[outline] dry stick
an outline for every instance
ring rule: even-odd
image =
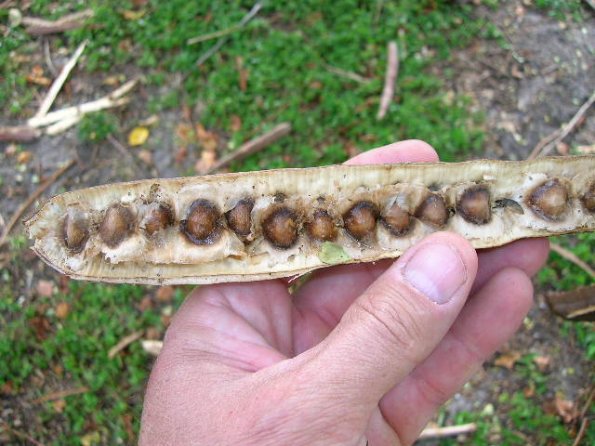
[[[579,446],[580,443],[584,437],[588,423],[589,422],[588,418],[583,418],[578,432],[574,442],[573,442],[572,446]]]
[[[242,26],[236,25],[229,28],[214,32],[188,39],[186,43],[189,45],[191,45],[210,40],[217,38],[226,36],[231,34],[242,29]]]
[[[595,277],[595,271],[587,263],[582,260],[572,252],[555,243],[550,242],[550,249],[558,254],[567,260],[573,263],[580,268],[587,272],[591,277]]]
[[[43,48],[44,56],[46,64],[54,77],[58,75],[58,72],[52,60],[50,51],[50,47],[48,38],[44,38],[43,41]]]
[[[141,329],[123,338],[113,347],[109,350],[108,355],[108,359],[112,359],[121,351],[129,345],[137,340],[141,338],[144,332]]]
[[[344,70],[340,68],[329,65],[325,65],[325,68],[330,72],[337,75],[354,81],[359,83],[366,84],[370,83],[372,80],[364,77],[356,73]]]
[[[535,147],[527,159],[533,159],[539,156],[544,156],[549,154],[553,148],[563,140],[575,127],[591,106],[595,101],[595,89],[590,97],[579,109],[570,121],[560,129],[556,130],[550,137],[555,134],[558,134],[553,137],[551,141],[549,141],[540,148],[540,143]]]
[[[28,142],[32,141],[38,138],[42,134],[39,130],[32,127],[26,126],[20,126],[6,127],[0,126],[0,141]]]
[[[134,79],[127,82],[117,89],[108,95],[94,101],[89,102],[76,106],[72,106],[49,113],[44,116],[30,118],[26,123],[32,127],[43,127],[64,120],[84,115],[84,114],[118,106],[124,103],[122,97],[130,91],[137,83],[139,79]]]
[[[196,65],[198,67],[200,66],[216,53],[228,40],[228,35],[222,37],[218,40],[216,44],[207,51],[197,60]],[[239,28],[243,27],[259,12],[263,5],[261,1],[255,3],[251,10],[244,16],[237,26]]]
[[[86,40],[80,44],[72,56],[62,69],[58,77],[54,81],[47,94],[34,117],[38,118],[46,115],[70,73],[74,67],[85,48],[88,40]]]
[[[162,349],[163,345],[163,341],[157,340],[142,340],[141,343],[142,347],[145,351],[146,352],[153,356],[158,356],[160,353]]]
[[[549,292],[545,294],[546,301],[551,311],[559,316],[572,321],[591,320],[595,320],[595,284],[590,286],[579,287],[569,291],[555,292]]]
[[[88,392],[89,388],[85,386],[82,386],[77,388],[64,390],[50,393],[43,396],[32,401],[30,401],[34,404],[39,404],[44,403],[50,401],[62,399],[66,397],[80,394]]]
[[[384,87],[381,98],[377,118],[378,120],[382,120],[385,116],[389,106],[393,98],[395,89],[395,85],[398,74],[399,63],[398,62],[398,49],[395,40],[388,43],[388,60]]]
[[[36,440],[27,434],[19,431],[10,426],[8,423],[3,422],[0,425],[1,426],[9,432],[16,436],[17,437],[25,440],[31,443],[36,446],[45,446],[44,444]]]
[[[228,165],[232,162],[242,159],[266,147],[291,132],[291,125],[288,123],[281,123],[268,132],[245,143],[233,152],[222,158],[207,170],[205,174],[211,173]]]
[[[36,199],[51,185],[62,175],[75,164],[75,160],[70,160],[67,164],[57,170],[37,188],[17,210],[13,215],[6,226],[4,231],[0,239],[0,247],[4,245],[10,232],[22,216],[23,214]]]
[[[25,32],[34,35],[44,35],[57,33],[77,28],[82,26],[87,18],[93,17],[94,13],[90,8],[79,12],[67,15],[55,21],[46,20],[33,17],[23,17],[22,24],[26,26]]]
[[[477,427],[475,423],[462,424],[464,425],[442,427],[432,428],[426,428],[423,430],[417,440],[422,440],[436,438],[441,438],[463,434],[471,433],[476,431]]]

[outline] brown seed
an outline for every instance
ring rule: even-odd
[[[561,184],[558,179],[550,179],[534,189],[527,199],[527,203],[536,214],[548,220],[557,220],[561,219],[567,208],[568,196],[568,192],[565,186]]]
[[[480,225],[487,223],[491,217],[491,206],[489,190],[484,186],[474,186],[464,191],[457,204],[457,211],[465,220],[475,224]]]
[[[146,233],[150,236],[161,230],[162,230],[172,225],[174,220],[173,215],[171,208],[167,205],[163,204],[160,204],[156,207],[150,209],[145,218],[145,225],[144,225]]]
[[[587,210],[591,212],[595,212],[595,182],[593,182],[590,187],[590,188],[585,194],[582,199],[584,205],[587,209]]]
[[[337,228],[335,222],[326,210],[318,209],[313,212],[312,218],[306,225],[307,232],[311,238],[321,241],[330,241],[335,239],[337,235]]]
[[[373,231],[375,227],[377,218],[379,213],[376,207],[372,202],[366,201],[361,201],[350,208],[343,216],[344,224],[345,228],[351,236],[358,240],[362,239]]]
[[[298,232],[299,226],[298,221],[298,217],[295,211],[287,207],[279,207],[270,213],[264,220],[262,226],[264,235],[267,240],[272,243],[275,247],[285,249],[289,248],[294,245],[298,238]]]
[[[250,199],[242,199],[237,203],[235,207],[226,213],[227,224],[235,233],[241,236],[248,236],[251,232],[251,212],[254,205],[254,201]]]
[[[81,252],[87,241],[89,236],[88,222],[82,218],[69,214],[68,213],[63,222],[63,239],[66,246],[71,252],[76,253]]]
[[[181,230],[190,241],[198,245],[211,244],[220,232],[220,227],[218,223],[221,215],[216,206],[206,199],[197,199],[190,206],[187,219],[181,221]]]
[[[419,206],[414,215],[425,223],[426,223],[437,228],[444,226],[448,218],[449,214],[443,197],[437,194],[430,194]]]
[[[400,236],[405,234],[410,230],[411,219],[409,213],[404,210],[396,203],[394,203],[387,209],[382,217],[382,221],[384,225],[392,234],[396,236]]]
[[[134,226],[134,216],[131,209],[120,204],[116,204],[108,208],[99,229],[100,236],[106,245],[112,248],[116,247],[127,237],[132,233]]]

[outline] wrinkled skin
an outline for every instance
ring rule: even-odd
[[[291,296],[286,282],[279,280],[254,283],[202,286],[191,293],[174,318],[166,334],[163,349],[153,369],[147,389],[141,426],[140,445],[366,445],[410,445],[442,404],[456,392],[498,347],[513,335],[531,306],[533,291],[530,278],[542,265],[548,253],[548,242],[542,239],[522,240],[503,247],[476,252],[462,237],[448,233],[436,233],[414,246],[398,260],[336,267],[317,272]],[[435,150],[421,141],[405,141],[362,154],[349,162],[359,164],[436,161]]]

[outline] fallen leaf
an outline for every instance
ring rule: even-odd
[[[142,312],[144,312],[154,307],[152,299],[150,295],[145,295],[137,305],[137,309]]]
[[[30,319],[29,321],[29,325],[33,330],[38,341],[42,341],[48,338],[51,327],[50,323],[45,317],[41,316],[37,316]]]
[[[247,89],[247,85],[249,74],[248,70],[243,66],[243,58],[238,56],[237,58],[236,56],[236,66],[238,71],[239,77],[239,86],[241,91],[246,91]]]
[[[50,297],[53,295],[54,289],[54,284],[52,281],[44,280],[39,280],[37,284],[36,289],[37,294],[41,297]]]
[[[92,446],[100,443],[101,440],[101,436],[99,432],[96,431],[85,434],[80,439],[82,446]]]
[[[41,65],[34,65],[30,73],[26,76],[26,80],[30,83],[43,86],[48,86],[51,84],[51,80],[44,75],[44,71]]]
[[[521,353],[516,351],[512,351],[500,355],[494,362],[494,365],[505,368],[509,370],[513,368],[515,364],[521,357]]]
[[[230,128],[232,132],[238,132],[242,127],[242,122],[241,118],[237,115],[232,115],[230,119],[231,119],[231,121]]]
[[[138,20],[143,17],[146,13],[146,11],[141,9],[136,11],[128,10],[122,11],[122,15],[126,20],[133,21]]]
[[[158,301],[162,302],[167,303],[171,302],[172,299],[175,291],[174,287],[170,286],[162,286],[157,289],[156,293],[156,297]]]
[[[214,165],[216,158],[216,153],[213,151],[203,150],[201,153],[201,158],[196,162],[195,167],[195,171],[198,173],[204,173],[208,171]]]
[[[179,164],[185,161],[185,160],[187,156],[188,150],[186,146],[182,146],[177,149],[174,157],[175,163]]]
[[[529,382],[528,386],[524,388],[523,393],[524,396],[528,398],[530,398],[534,396],[535,394],[535,385],[533,382]]]
[[[534,356],[533,361],[541,372],[544,372],[548,370],[551,362],[551,357],[549,356]]]
[[[57,399],[59,400],[55,400],[52,404],[53,408],[56,413],[61,413],[63,412],[66,405],[66,401],[63,399]]]
[[[17,154],[16,160],[18,164],[27,164],[31,160],[33,156],[31,152],[29,151],[22,151]]]
[[[6,382],[1,385],[3,386],[0,386],[0,394],[6,395],[10,395],[13,393],[14,389],[11,381],[6,381]]]
[[[148,165],[152,165],[153,163],[153,159],[152,152],[146,149],[142,149],[137,153],[137,157],[146,164]]]
[[[562,394],[556,394],[554,401],[554,406],[557,413],[564,422],[568,424],[575,420],[579,417],[580,413],[579,409],[574,402],[567,400],[563,399]]]
[[[131,131],[128,136],[128,144],[131,146],[138,146],[144,144],[147,140],[149,136],[149,129],[146,127],[138,126]]]
[[[60,319],[65,319],[68,315],[70,311],[70,305],[66,302],[62,302],[58,303],[55,310],[56,316]]]
[[[196,137],[198,141],[204,150],[214,152],[218,145],[218,136],[214,133],[207,130],[204,127],[201,123],[197,123],[195,127]]]

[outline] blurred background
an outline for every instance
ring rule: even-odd
[[[516,160],[545,155],[594,154],[595,120],[592,109],[595,87],[595,4],[590,0],[520,0],[286,1],[98,0],[94,1],[0,0],[0,445],[108,445],[136,443],[144,386],[166,327],[190,287],[113,286],[70,281],[44,265],[30,250],[21,223],[44,199],[64,191],[116,181],[286,167],[302,167],[339,163],[365,150],[407,138],[423,139],[434,146],[443,160],[454,161],[485,157]],[[419,444],[462,445],[522,445],[595,444],[593,401],[595,333],[592,323],[563,320],[549,310],[544,295],[594,283],[595,235],[557,237],[547,266],[536,276],[536,304],[519,333],[443,408],[430,427],[437,428],[473,423],[471,431],[443,439],[429,438]]]

